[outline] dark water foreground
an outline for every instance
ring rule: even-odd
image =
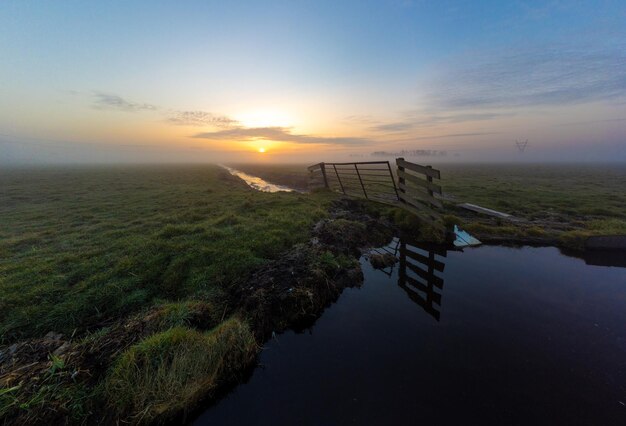
[[[454,424],[545,424],[626,425],[626,268],[588,265],[584,260],[564,256],[555,248],[513,248],[486,246],[458,252],[430,252],[395,242],[387,248],[401,260],[394,267],[375,271],[364,257],[361,261],[366,280],[361,288],[347,289],[306,334],[288,332],[267,343],[258,367],[248,382],[240,386],[197,419],[195,424],[230,425]]]

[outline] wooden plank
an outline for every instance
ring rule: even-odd
[[[439,194],[443,194],[442,193],[441,187],[418,177],[407,173],[401,170],[398,170],[398,176],[402,179],[406,180],[408,182],[427,188],[427,189]]]
[[[438,271],[443,272],[445,268],[445,264],[437,260],[432,260],[427,257],[423,255],[407,249],[406,253],[408,257],[414,260],[427,266],[432,265],[433,268]]]
[[[401,183],[399,186],[402,190],[402,192],[408,194],[406,195],[412,196],[418,198],[421,202],[429,203],[439,208],[443,208],[443,205],[441,201],[428,194],[427,192],[421,192],[415,188],[408,187],[404,184]]]
[[[429,300],[430,300],[438,305],[441,305],[441,294],[437,292],[432,288],[429,287],[412,277],[406,275],[406,280],[410,286],[425,293],[427,297],[427,300],[423,300],[425,304]]]
[[[504,219],[509,219],[509,220],[513,219],[513,216],[509,214],[501,212],[491,209],[468,203],[457,204],[458,207],[466,209],[477,213],[481,213],[487,215]]]
[[[412,163],[400,158],[396,160],[398,166],[403,167],[409,170],[419,173],[438,179],[440,179],[440,171],[429,167],[423,166],[413,163]]]
[[[447,252],[446,248],[440,245],[431,243],[423,242],[414,242],[405,245],[410,248],[406,249],[411,251],[411,247],[422,250],[428,252],[432,252],[438,255],[443,257],[447,257]],[[410,252],[415,253],[414,250]]]
[[[407,262],[406,265],[409,269],[429,283],[441,288],[443,287],[443,279],[420,268],[416,265],[412,264],[411,262]]]

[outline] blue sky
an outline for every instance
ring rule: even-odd
[[[617,1],[350,1],[176,2],[154,1],[60,2],[4,1],[0,7],[0,161],[70,158],[62,152],[70,149],[76,162],[137,158],[159,160],[164,158],[216,160],[252,157],[261,145],[270,147],[265,156],[281,161],[404,149],[445,149],[467,159],[488,158],[507,160],[515,159],[514,139],[530,139],[528,158],[561,159],[564,149],[572,160],[626,159],[626,3]]]

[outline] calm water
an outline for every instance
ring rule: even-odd
[[[259,191],[266,192],[278,192],[282,191],[291,192],[295,191],[295,190],[286,186],[274,184],[268,182],[260,178],[240,171],[227,166],[221,166],[226,169],[233,175],[238,177],[243,180],[251,187]]]
[[[362,288],[347,289],[306,334],[288,332],[267,343],[257,368],[248,383],[241,385],[196,420],[197,425],[284,425],[483,424],[626,424],[626,268],[588,265],[583,260],[564,256],[555,248],[509,248],[488,246],[438,254],[396,242],[388,247],[401,261],[392,268],[374,271],[365,257],[361,260],[366,279]]]

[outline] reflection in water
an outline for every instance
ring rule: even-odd
[[[626,268],[626,253],[622,251],[606,251],[602,250],[586,251],[578,251],[563,249],[560,250],[565,255],[582,259],[587,265],[600,266],[604,266]]]
[[[232,168],[227,166],[221,165],[226,169],[233,175],[238,177],[246,182],[251,188],[264,192],[281,192],[279,191],[291,192],[295,191],[295,190],[286,186],[279,185],[270,183],[258,177],[254,176],[248,174]]]
[[[624,354],[626,350],[626,268],[587,265],[584,261],[564,256],[555,247],[523,248],[484,246],[459,251],[396,241],[377,252],[385,257],[378,265],[394,265],[383,270],[375,269],[365,256],[360,260],[365,282],[359,287],[346,289],[336,303],[330,306],[307,333],[286,332],[267,342],[252,377],[196,419],[196,425],[383,425],[396,424],[463,425],[468,424],[493,425],[623,425],[626,410]],[[415,287],[409,277],[423,285]],[[441,291],[445,276],[445,294]]]
[[[406,292],[410,299],[420,306],[438,321],[440,318],[440,311],[434,305],[441,306],[441,293],[436,292],[436,288],[442,291],[443,287],[443,279],[435,275],[435,271],[443,272],[445,264],[435,258],[435,255],[446,257],[446,250],[433,247],[428,247],[417,243],[410,245],[404,242],[400,242],[399,272],[398,285]],[[425,251],[425,254],[419,253],[420,250]]]
[[[444,281],[436,272],[442,273],[445,267],[445,263],[435,257],[446,257],[448,251],[441,246],[420,242],[413,242],[409,243],[396,238],[387,246],[382,248],[374,249],[373,252],[382,255],[391,255],[399,261],[398,286],[403,289],[409,298],[437,320],[440,320],[440,311],[442,295],[437,290],[442,291]],[[381,270],[391,278],[395,264]]]

